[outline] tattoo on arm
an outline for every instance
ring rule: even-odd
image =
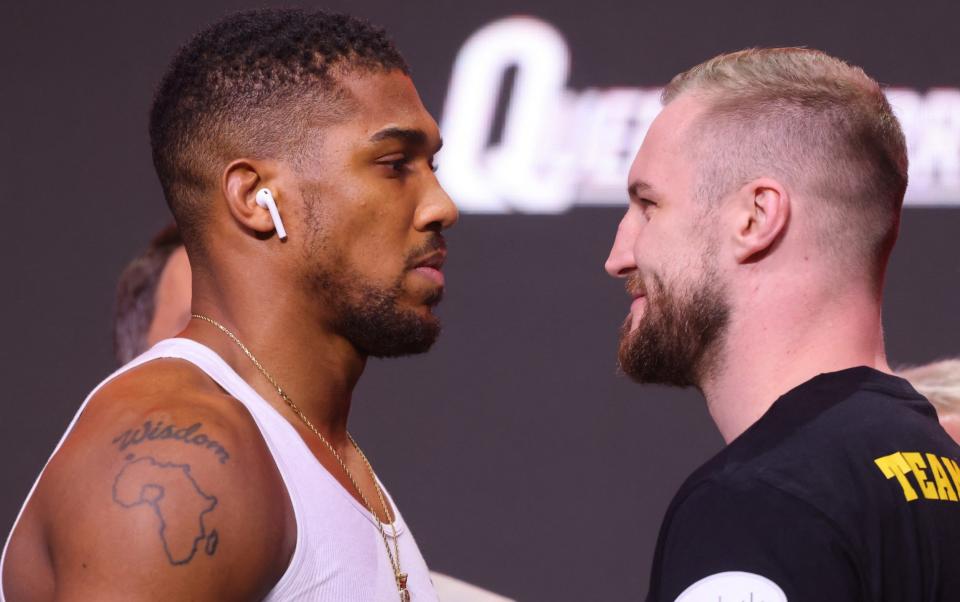
[[[160,538],[166,557],[172,566],[185,565],[193,559],[202,543],[204,552],[211,556],[216,552],[219,542],[217,529],[208,530],[204,518],[218,506],[217,498],[204,492],[193,477],[189,465],[161,462],[149,456],[137,457],[129,453],[125,458],[126,462],[114,480],[113,489],[113,501],[126,509],[149,507],[155,515]]]
[[[147,419],[141,428],[127,430],[113,439],[112,443],[117,444],[120,451],[124,451],[131,446],[135,446],[148,441],[165,440],[172,440],[179,441],[185,444],[199,446],[213,451],[222,465],[229,461],[230,455],[221,444],[201,431],[204,424],[197,422],[187,427],[179,428],[174,424],[165,425],[162,421],[153,422]]]

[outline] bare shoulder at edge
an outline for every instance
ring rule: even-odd
[[[261,599],[284,572],[295,542],[295,528],[284,484],[254,421],[243,406],[192,365],[181,360],[157,359],[117,377],[97,392],[45,472],[12,540],[4,584],[17,569],[16,550],[48,549],[46,577],[23,589],[25,600],[62,600]],[[41,594],[56,590],[55,599]],[[8,592],[9,602],[20,602]]]

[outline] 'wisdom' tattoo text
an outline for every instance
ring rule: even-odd
[[[226,449],[218,442],[200,431],[203,427],[202,423],[195,423],[187,427],[179,428],[173,424],[166,425],[161,421],[154,423],[148,419],[141,428],[127,430],[113,439],[112,443],[117,444],[121,451],[133,446],[149,441],[166,440],[176,440],[188,445],[196,445],[213,451],[221,463],[225,464],[230,456]]]

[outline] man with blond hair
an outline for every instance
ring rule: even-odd
[[[939,426],[933,407],[887,366],[881,328],[881,295],[886,265],[896,239],[907,178],[907,155],[902,131],[879,85],[861,70],[813,49],[782,48],[743,51],[719,56],[675,77],[663,93],[664,109],[651,126],[628,174],[629,204],[605,267],[611,275],[624,278],[632,304],[622,332],[619,355],[622,370],[639,382],[699,387],[727,446],[692,475],[675,496],[664,519],[655,555],[648,601],[787,600],[877,600],[911,602],[960,599],[960,502],[960,449]]]

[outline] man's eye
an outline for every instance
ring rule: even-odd
[[[409,163],[409,159],[407,156],[399,155],[391,155],[378,160],[377,164],[386,168],[393,174],[404,174],[408,169]]]
[[[405,174],[412,171],[412,167],[413,159],[408,156],[390,156],[379,160],[378,164],[388,168],[393,174]],[[438,165],[432,158],[426,164],[432,171],[436,172]]]

